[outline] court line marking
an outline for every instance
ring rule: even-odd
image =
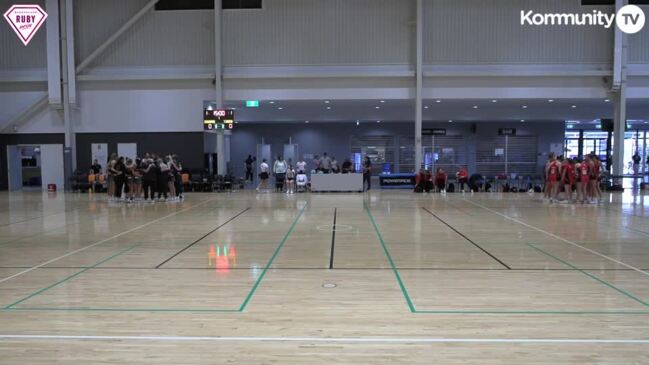
[[[643,274],[649,276],[649,272],[645,271],[633,266],[588,248],[544,230],[531,225],[517,219],[498,212],[482,205],[463,198],[463,200],[478,207],[482,208],[493,213],[501,216],[507,219],[515,222],[543,233],[564,242],[569,244],[616,263]]]
[[[337,212],[337,208],[334,208],[334,213],[332,229],[331,249],[330,254],[329,269],[333,269],[334,260],[335,246],[336,225]]]
[[[420,207],[425,211],[459,235],[467,241],[476,247],[503,266],[509,270],[513,269],[501,260],[479,245],[465,235],[443,220],[435,214],[430,210],[425,207]]]
[[[364,200],[363,204],[369,218],[372,224],[376,234],[382,247],[383,251],[387,258],[394,273],[400,288],[410,310],[413,313],[417,312],[417,311],[412,301],[402,280],[398,270],[385,244],[384,240],[369,208]]]
[[[273,254],[263,269],[249,293],[246,297],[244,301],[239,308],[239,312],[243,312],[258,288],[266,274],[268,270],[283,247],[294,229],[303,213],[309,204],[308,201],[299,212],[291,225],[281,241],[275,250]]]
[[[173,259],[185,251],[204,239],[221,228],[240,216],[251,209],[251,207],[248,207],[242,211],[225,222],[221,224],[212,230],[211,230],[182,249],[177,252],[173,255],[165,260],[161,263],[156,266],[155,265],[155,269],[159,269],[159,268]]]
[[[0,225],[0,228],[2,228],[17,224],[28,222],[34,220],[41,219],[47,217],[66,213],[71,212],[75,210],[78,210],[80,208],[74,208],[70,210],[65,210],[61,212],[47,214],[36,217],[31,218],[20,221],[14,222],[9,223]]]
[[[554,259],[559,262],[576,270],[602,284],[610,288],[639,303],[645,306],[649,307],[649,303],[648,303],[628,292],[592,274],[566,261],[561,259],[542,249],[537,247],[534,244],[528,243],[526,244],[536,250]]]
[[[205,201],[156,219],[147,223],[141,225],[115,235],[99,241],[87,246],[85,246],[70,252],[32,267],[28,269],[2,279],[0,279],[0,283],[2,283],[44,266],[88,249],[99,245],[132,232],[156,223],[160,221],[174,216],[197,207],[209,203],[217,198],[213,198]]]
[[[62,279],[23,298],[13,303],[6,306],[1,309],[8,310],[31,310],[31,308],[13,308],[14,306],[26,301],[44,292],[70,280],[114,258],[145,244],[145,242],[140,242],[124,249],[98,262]],[[223,312],[234,311],[236,310],[213,309],[202,309],[198,310],[192,309],[177,309],[155,308],[103,308],[81,307],[62,307],[64,308],[49,307],[45,308],[41,307],[34,310],[59,310],[82,311],[139,311],[162,312],[193,312],[197,311],[204,312]],[[186,210],[192,209],[191,207]],[[232,221],[231,218],[228,222]],[[238,217],[241,213],[237,215]]]
[[[305,342],[328,343],[377,343],[381,344],[390,343],[404,344],[425,343],[526,343],[551,344],[649,344],[649,339],[576,339],[526,338],[423,338],[419,337],[405,338],[359,337],[268,337],[192,336],[132,336],[108,335],[104,336],[82,335],[28,335],[0,334],[0,340],[56,340],[60,341],[68,340],[110,341],[123,340],[135,341],[188,342]]]

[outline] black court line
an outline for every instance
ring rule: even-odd
[[[155,269],[159,269],[163,265],[170,261],[177,256],[188,249],[208,236],[229,223],[246,212],[252,208],[248,207],[222,224],[218,226],[193,242],[188,245],[161,263],[156,266]]]
[[[511,267],[486,250],[459,231],[443,220],[428,209],[424,207],[421,208],[424,210],[455,232],[469,242],[489,256],[508,269],[511,270]]]
[[[19,221],[7,223],[8,224],[1,224],[0,227],[4,227],[9,226],[16,224],[23,223],[47,217],[72,212],[78,209],[79,208],[74,208],[69,210],[65,210],[61,212],[47,214],[36,217],[31,218]]]
[[[335,244],[336,226],[337,208],[334,208],[334,214],[332,230],[331,250],[330,257],[329,265],[329,269],[333,269],[334,258]]]

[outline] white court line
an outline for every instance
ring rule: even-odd
[[[517,219],[498,212],[482,205],[463,198],[463,200],[491,212],[510,220],[548,235],[569,244],[587,251],[601,257],[643,274],[649,276],[649,272],[640,269],[631,265],[625,263],[613,258],[588,248],[544,230],[531,225]]]
[[[109,336],[63,335],[0,335],[0,340],[81,340],[104,341],[149,341],[200,342],[289,342],[330,343],[391,343],[402,344],[425,343],[524,343],[555,344],[649,344],[649,339],[552,339],[508,338],[391,338],[369,337],[251,337],[186,336],[121,336],[117,335]]]
[[[66,257],[70,256],[119,237],[163,220],[205,204],[217,198],[213,198],[197,204],[154,220],[139,226],[133,228],[110,237],[67,253],[63,255],[37,265],[0,280],[0,283],[7,281],[19,276],[57,261]]]

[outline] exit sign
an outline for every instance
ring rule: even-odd
[[[246,101],[246,107],[255,107],[253,108],[259,107],[259,101],[257,100],[250,100]]]

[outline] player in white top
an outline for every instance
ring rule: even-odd
[[[302,160],[296,163],[296,170],[298,174],[303,173],[305,173],[306,169],[306,162]]]
[[[263,159],[261,164],[260,165],[260,172],[259,176],[261,181],[259,185],[256,189],[257,193],[258,191],[259,193],[260,189],[267,189],[267,184],[269,176],[269,166],[266,161],[266,159]]]

